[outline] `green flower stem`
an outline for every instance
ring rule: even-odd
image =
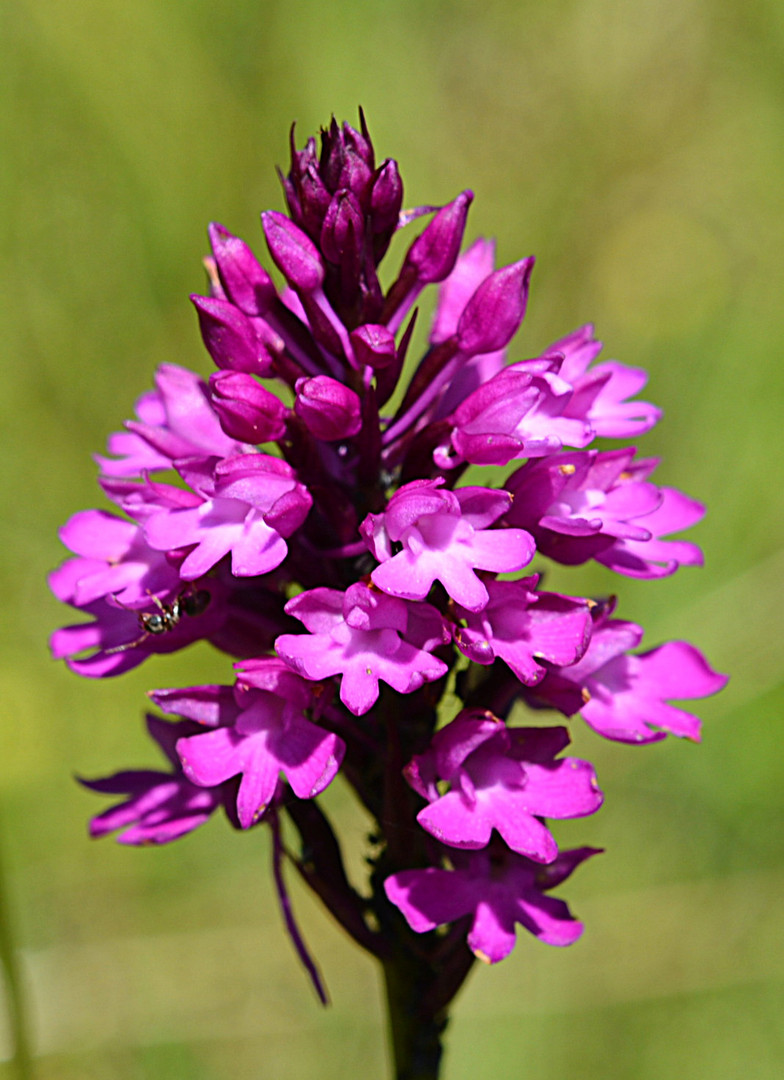
[[[442,1054],[442,1037],[448,1021],[448,1006],[434,1011],[426,1003],[436,975],[429,964],[407,953],[400,953],[383,964],[388,1010],[388,1025],[394,1064],[394,1080],[438,1080]]]

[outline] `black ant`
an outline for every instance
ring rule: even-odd
[[[202,589],[194,592],[184,591],[177,595],[171,604],[164,604],[157,596],[150,594],[152,600],[158,609],[156,612],[140,612],[128,607],[114,597],[116,603],[125,610],[132,611],[137,615],[138,623],[142,633],[133,641],[105,650],[106,653],[115,653],[139,646],[151,636],[161,635],[174,629],[185,615],[192,617],[197,616],[204,612],[210,601],[210,593]]]

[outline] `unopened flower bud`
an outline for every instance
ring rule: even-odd
[[[290,285],[307,293],[313,292],[321,287],[324,275],[323,267],[317,248],[306,234],[284,215],[275,211],[267,211],[261,215],[263,228],[270,253],[275,263]]]
[[[358,267],[363,244],[364,232],[363,216],[358,200],[350,191],[340,190],[333,198],[327,211],[321,232],[320,245],[323,255],[332,263],[340,265],[354,265]]]
[[[535,260],[531,257],[502,268],[489,275],[478,287],[471,297],[460,317],[457,327],[457,336],[461,352],[469,356],[493,352],[504,348],[516,333],[524,317],[527,302],[529,281]]]
[[[357,394],[347,386],[328,376],[299,379],[295,387],[296,393],[295,412],[315,437],[327,441],[335,441],[355,435],[361,428],[361,403]]]
[[[287,202],[292,219],[314,240],[318,238],[322,222],[331,198],[330,193],[324,184],[319,172],[319,160],[315,139],[310,138],[302,151],[297,151],[294,139],[294,125],[291,127],[291,168],[287,177],[281,177]]]
[[[212,223],[209,227],[208,232],[220,281],[228,299],[246,314],[251,316],[263,314],[277,297],[275,286],[268,274],[257,261],[250,248],[240,239],[234,236],[220,224]]]
[[[397,164],[393,159],[388,159],[380,166],[371,194],[371,226],[374,234],[381,234],[394,231],[397,225],[403,197],[403,186]]]
[[[382,324],[366,324],[349,334],[356,359],[359,364],[368,366],[376,370],[387,367],[394,362],[396,355],[396,347],[394,335]]]
[[[468,209],[473,199],[473,192],[468,190],[463,192],[452,202],[441,208],[419,237],[413,243],[406,257],[406,265],[414,268],[420,284],[434,283],[445,279],[453,268],[458,255],[465,227]]]
[[[272,365],[272,356],[262,341],[252,321],[233,304],[224,300],[193,295],[191,299],[197,311],[202,335],[205,345],[218,368],[251,373],[263,376],[271,375]]]
[[[328,131],[322,133],[322,155],[320,163],[320,173],[328,189],[333,193],[341,189],[348,189],[360,198],[364,198],[374,169],[374,153],[369,138],[361,134],[345,122],[341,127],[334,121]]]
[[[249,374],[232,371],[220,371],[210,377],[211,402],[223,429],[229,436],[242,442],[256,444],[280,439],[285,431],[285,417],[287,410],[278,397],[264,388]]]

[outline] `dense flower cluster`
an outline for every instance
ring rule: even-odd
[[[279,289],[245,243],[219,225],[210,226],[209,295],[192,297],[206,347],[218,370],[206,382],[185,368],[165,364],[100,463],[102,489],[122,514],[91,509],[74,515],[60,534],[73,556],[50,578],[55,595],[91,618],[55,632],[52,650],[81,675],[105,678],[204,638],[237,659],[234,683],[152,691],[152,701],[173,720],[149,717],[149,731],[167,755],[170,771],[132,770],[87,785],[125,799],[91,823],[95,836],[119,829],[126,844],[161,843],[190,832],[222,806],[234,827],[272,826],[275,876],[290,931],[311,971],[286,898],[280,863],[289,858],[355,939],[383,959],[403,942],[442,966],[446,1001],[465,971],[448,960],[461,950],[495,963],[513,949],[516,923],[549,944],[569,945],[583,927],[550,892],[596,849],[560,850],[547,821],[591,815],[603,799],[591,764],[563,754],[570,740],[565,726],[519,726],[520,704],[582,718],[603,737],[629,743],[650,743],[671,734],[699,739],[699,721],[671,702],[712,694],[725,683],[692,645],[676,640],[640,654],[642,628],[614,617],[614,603],[543,591],[534,556],[573,566],[593,559],[619,574],[654,579],[702,561],[695,544],[669,538],[703,516],[699,503],[651,480],[656,463],[629,449],[590,449],[595,438],[634,439],[657,423],[659,410],[638,399],[646,373],[613,361],[596,362],[601,346],[586,325],[526,360],[506,356],[525,314],[533,258],[495,269],[493,244],[481,239],[460,253],[472,193],[466,190],[447,206],[402,212],[403,188],[395,160],[378,163],[363,120],[360,130],[335,124],[298,151],[292,138],[290,171],[283,181],[288,212],[261,215],[269,255],[286,284]],[[349,884],[330,823],[316,799],[341,771],[377,824],[367,890]],[[386,292],[376,271],[395,231],[432,215],[412,244]],[[424,356],[410,359],[418,296],[429,285],[438,285],[437,305]],[[493,485],[460,482],[473,465],[499,467]],[[284,813],[300,837],[300,851],[287,848],[280,825]]]

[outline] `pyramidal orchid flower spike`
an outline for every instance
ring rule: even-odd
[[[79,511],[61,530],[71,556],[50,578],[54,594],[77,611],[77,621],[53,634],[52,651],[80,675],[107,678],[204,638],[235,660],[224,684],[150,691],[163,716],[147,716],[148,732],[169,760],[168,771],[137,769],[82,783],[119,801],[92,819],[92,836],[116,832],[125,845],[164,844],[190,833],[221,807],[235,830],[269,829],[273,880],[291,942],[323,1001],[322,979],[300,933],[284,880],[285,868],[298,872],[349,935],[383,964],[398,1077],[436,1077],[448,1008],[476,958],[494,965],[513,949],[517,927],[552,945],[571,945],[584,927],[552,892],[598,850],[558,847],[558,820],[591,816],[603,800],[592,764],[568,755],[569,729],[548,722],[553,712],[618,743],[647,744],[672,735],[699,741],[700,721],[677,703],[717,692],[726,683],[692,644],[673,640],[640,650],[643,628],[614,616],[615,602],[563,595],[540,588],[542,558],[569,566],[593,560],[614,574],[653,579],[702,562],[700,548],[679,536],[705,512],[696,500],[651,480],[656,464],[628,446],[592,447],[595,438],[637,439],[661,418],[658,408],[638,399],[647,375],[615,361],[601,361],[592,326],[582,326],[532,356],[515,342],[529,301],[534,258],[496,267],[492,241],[462,245],[472,193],[465,190],[446,206],[403,209],[403,185],[396,161],[378,160],[363,118],[358,129],[335,123],[299,150],[292,129],[290,170],[282,179],[287,211],[261,215],[266,250],[286,285],[279,289],[247,244],[218,223],[209,227],[208,293],[192,297],[206,351],[218,369],[208,378],[166,363],[99,461],[102,489],[115,508]],[[348,882],[339,840],[319,797],[340,775],[376,823],[365,853],[370,870],[363,885]],[[377,269],[396,231],[414,234],[390,287],[382,288]],[[428,343],[417,357],[415,303],[426,288],[437,292]],[[509,467],[482,473],[483,487],[471,482],[470,465]]]

